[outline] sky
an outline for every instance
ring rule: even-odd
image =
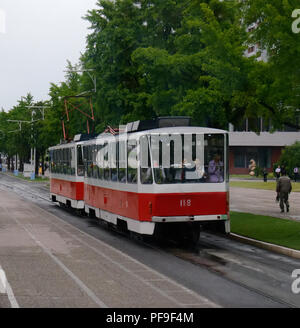
[[[0,109],[3,108],[7,111],[17,104],[21,97],[30,92],[33,96],[35,101],[45,100],[49,99],[48,93],[51,83],[58,83],[64,81],[67,59],[73,64],[77,63],[81,53],[85,48],[86,37],[89,32],[89,23],[82,18],[88,10],[96,8],[96,0],[0,0]]]

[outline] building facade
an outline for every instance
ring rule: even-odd
[[[267,131],[266,125],[262,124],[260,134],[247,130],[247,121],[244,130],[236,131],[234,127],[230,124],[229,131],[229,166],[230,174],[249,174],[249,164],[251,159],[255,160],[257,167],[265,168],[271,173],[273,169],[273,166],[279,159],[284,148],[291,145],[300,140],[300,132],[296,131],[279,131],[271,133]]]

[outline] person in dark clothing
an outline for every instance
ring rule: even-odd
[[[268,172],[266,168],[263,169],[263,174],[264,182],[268,182],[267,181]]]
[[[297,182],[299,171],[298,167],[295,167],[293,171],[294,171],[294,178],[295,182]]]
[[[289,212],[289,194],[290,194],[292,190],[292,186],[290,178],[286,176],[286,174],[285,170],[282,170],[281,174],[283,175],[277,180],[276,190],[277,194],[277,200],[279,197],[279,203],[281,210],[281,212],[284,212],[284,203],[286,206],[286,211]]]

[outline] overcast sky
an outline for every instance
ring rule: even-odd
[[[80,54],[85,48],[85,38],[89,32],[88,28],[89,24],[82,19],[88,10],[96,7],[96,0],[0,0],[0,110],[2,106],[7,111],[15,105],[20,98],[30,92],[36,101],[49,99],[48,94],[51,81],[57,83],[64,80],[64,70],[69,59],[73,64],[78,62]],[[3,23],[5,15],[5,27]]]

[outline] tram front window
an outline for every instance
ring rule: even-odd
[[[208,183],[222,183],[224,180],[224,135],[220,134],[216,134],[198,135],[194,134],[186,135],[181,135],[177,135],[151,136],[151,145],[154,179],[157,184]]]

